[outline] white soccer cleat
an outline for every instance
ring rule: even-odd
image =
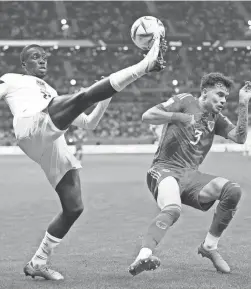
[[[164,69],[165,68],[164,63],[165,65],[165,62],[163,58],[163,53],[165,50],[165,39],[161,40],[161,36],[157,35],[156,37],[155,35],[155,40],[151,48],[145,57],[143,61],[146,66],[145,72],[147,73],[149,72],[156,71],[160,71]]]
[[[37,277],[41,277],[47,280],[57,281],[62,280],[65,278],[58,272],[54,270],[48,268],[47,265],[38,266],[38,265],[33,266],[32,262],[30,260],[24,268],[24,270],[23,270],[26,276],[30,276],[33,278]]]
[[[139,274],[144,271],[151,271],[155,270],[160,266],[160,262],[159,258],[156,257],[152,255],[145,259],[136,259],[130,266],[128,270],[131,275],[135,276]]]

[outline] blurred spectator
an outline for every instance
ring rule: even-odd
[[[247,28],[247,24],[243,16],[239,12],[234,3],[230,1],[207,1],[193,2],[189,1],[179,2],[156,2],[152,5],[155,11],[150,11],[147,3],[140,1],[116,1],[108,2],[104,1],[64,2],[42,2],[31,1],[21,2],[17,1],[7,2],[2,1],[0,9],[0,38],[5,39],[11,38],[12,39],[55,39],[59,38],[77,39],[90,38],[95,41],[103,40],[108,43],[127,44],[131,42],[130,37],[130,29],[133,22],[138,18],[149,14],[160,18],[166,26],[168,33],[189,33],[192,39],[216,40],[221,38],[228,39],[234,39],[243,37]],[[250,10],[250,4],[246,2],[246,8]],[[61,23],[62,18],[68,21],[65,24]]]
[[[100,40],[112,45],[106,47],[82,48],[48,48],[46,53],[50,54],[48,75],[45,80],[55,88],[59,94],[71,93],[82,87],[90,86],[95,80],[138,62],[143,56],[142,51],[134,46],[130,38],[130,29],[133,22],[138,18],[145,15],[152,15],[161,19],[166,27],[167,34],[187,33],[195,45],[188,47],[169,47],[165,57],[167,62],[165,71],[158,73],[153,73],[142,78],[128,87],[126,91],[120,93],[119,98],[115,97],[97,128],[94,132],[85,132],[72,128],[65,134],[69,144],[75,144],[87,141],[92,137],[109,138],[136,138],[153,136],[153,132],[141,120],[142,113],[148,108],[168,98],[175,92],[191,91],[195,94],[199,93],[199,87],[201,76],[212,71],[218,71],[232,77],[237,89],[246,80],[251,79],[251,72],[249,68],[251,53],[250,48],[211,48],[196,46],[203,40],[211,40],[242,39],[248,27],[238,3],[230,2],[203,1],[199,2],[154,2],[150,6],[145,2],[121,2],[117,1],[107,2],[103,1],[87,2],[42,2],[30,1],[22,2],[0,2],[0,39],[83,39],[88,38],[101,45]],[[19,61],[20,48],[6,47],[0,49],[0,75],[9,72],[23,73]],[[9,110],[4,102],[0,100],[1,134],[1,145],[10,145],[15,143],[12,127],[12,117]],[[233,93],[224,111],[234,122],[237,117],[237,95]],[[247,2],[243,4],[246,10],[251,12],[251,4]]]

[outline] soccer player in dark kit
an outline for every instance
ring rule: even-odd
[[[217,271],[224,273],[230,273],[230,267],[218,252],[217,247],[220,237],[231,221],[236,211],[242,192],[238,184],[227,179],[200,172],[198,168],[203,161],[212,146],[214,135],[219,135],[242,145],[246,141],[248,125],[248,105],[251,94],[251,82],[246,82],[245,86],[239,90],[239,112],[237,126],[233,125],[221,112],[233,84],[231,80],[220,73],[211,73],[203,76],[201,83],[201,94],[198,99],[187,93],[179,94],[145,112],[142,118],[144,122],[157,125],[164,125],[160,141],[151,166],[147,173],[147,184],[160,209],[160,213],[151,223],[143,240],[141,249],[136,259],[129,268],[129,272],[134,276],[144,271],[153,270],[159,267],[161,261],[151,253],[163,238],[168,230],[180,217],[182,203],[202,211],[208,211],[218,199],[219,202],[214,214],[211,226],[204,240],[198,249],[198,253],[211,260]]]

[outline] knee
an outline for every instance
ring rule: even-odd
[[[222,190],[220,201],[225,201],[227,205],[228,208],[232,208],[232,209],[236,208],[236,207],[240,200],[242,195],[242,191],[240,185],[236,183],[231,182],[227,182],[229,183],[226,183]]]
[[[236,188],[234,192],[233,197],[236,203],[237,202],[238,203],[241,198],[242,194],[242,190],[240,186],[237,184]]]
[[[179,218],[181,214],[181,206],[177,204],[170,204],[172,205],[168,205],[163,208],[161,212],[167,214],[171,217],[172,223],[169,225],[173,225]]]
[[[68,207],[66,210],[66,207],[63,211],[66,216],[67,214],[67,217],[76,219],[82,214],[84,210],[84,206],[82,202],[81,203],[74,205],[76,206]]]
[[[82,202],[81,201],[81,205],[80,203],[77,207],[73,209],[73,214],[77,216],[79,216],[83,213],[84,209],[84,206]]]

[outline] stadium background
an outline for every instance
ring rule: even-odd
[[[201,259],[196,253],[197,248],[205,236],[212,219],[214,207],[206,214],[184,206],[179,221],[160,245],[156,253],[162,259],[162,266],[155,272],[139,274],[135,279],[128,275],[127,268],[134,258],[148,224],[157,212],[154,202],[145,182],[146,172],[151,162],[154,148],[155,135],[149,127],[141,122],[141,115],[144,110],[168,98],[174,93],[186,91],[199,95],[199,82],[202,74],[213,71],[220,71],[235,79],[235,88],[224,111],[233,122],[237,119],[238,90],[245,80],[250,80],[251,32],[251,2],[124,2],[27,2],[0,2],[0,74],[11,72],[20,72],[19,53],[24,45],[34,41],[44,45],[50,55],[47,81],[61,93],[67,93],[91,84],[102,76],[135,63],[142,58],[142,52],[133,45],[130,36],[130,27],[137,18],[144,15],[154,15],[162,20],[166,28],[168,44],[167,67],[164,72],[143,77],[114,98],[97,129],[92,132],[71,128],[67,134],[69,145],[81,139],[84,144],[94,144],[92,148],[84,145],[83,168],[80,172],[85,206],[85,211],[61,244],[53,257],[53,266],[65,276],[65,281],[60,284],[25,278],[21,269],[37,248],[48,224],[60,207],[58,199],[38,165],[12,148],[15,143],[12,128],[12,117],[4,101],[0,99],[0,173],[1,196],[0,209],[0,289],[40,288],[103,289],[153,289],[251,289],[251,256],[250,205],[251,201],[250,158],[238,153],[210,153],[200,170],[225,177],[240,184],[244,193],[237,214],[219,244],[221,252],[234,271],[229,275],[218,274],[208,260]],[[228,146],[222,138],[216,138],[214,147],[218,152]],[[122,152],[132,152],[125,155],[113,153],[118,149]],[[244,145],[235,145],[237,151],[243,150]],[[105,142],[113,145],[96,146]]]
[[[146,109],[168,98],[175,93],[190,91],[195,94],[199,94],[199,85],[202,74],[214,71],[220,71],[232,77],[235,82],[235,89],[232,93],[224,112],[233,122],[237,119],[238,90],[245,80],[249,80],[251,76],[250,66],[251,46],[251,3],[247,2],[142,2],[95,2],[39,2],[34,1],[20,2],[12,2],[0,2],[0,74],[11,72],[22,72],[19,60],[19,53],[24,45],[31,42],[37,42],[43,45],[51,56],[49,60],[49,70],[46,79],[60,94],[66,94],[92,84],[96,79],[133,64],[141,59],[143,53],[133,45],[130,36],[130,29],[133,22],[139,17],[145,15],[152,15],[158,17],[165,25],[168,44],[168,51],[166,57],[168,67],[162,72],[143,77],[114,98],[97,129],[93,132],[80,130],[72,127],[67,134],[67,139],[70,144],[82,139],[83,143],[90,144],[120,143],[124,144],[153,143],[155,138],[154,134],[147,124],[142,123],[141,116]],[[0,103],[0,145],[9,146],[15,144],[12,128],[12,117],[3,100]],[[224,140],[216,138],[216,142],[224,142]]]

